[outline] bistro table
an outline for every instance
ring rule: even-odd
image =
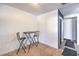
[[[24,32],[22,33],[26,36],[20,37],[20,33],[19,32],[15,33],[17,34],[17,38],[20,44],[19,49],[18,47],[17,53],[17,55],[19,51],[21,47],[22,47],[22,48],[24,51],[25,53],[26,51],[25,52],[26,46],[25,45],[28,40],[30,44],[28,46],[28,54],[30,50],[30,46],[32,45],[36,45],[36,48],[38,46],[39,42],[39,31],[26,31],[28,32]]]
[[[33,44],[37,45],[35,46],[37,47],[39,43],[39,31],[25,31],[27,32],[22,32],[25,34],[26,38],[26,40],[29,40],[30,44],[30,46]],[[30,49],[30,48],[29,47],[29,49]]]

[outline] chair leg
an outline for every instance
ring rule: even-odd
[[[39,36],[38,34],[37,41],[37,46],[39,43]]]
[[[25,44],[24,43],[23,46],[25,50],[26,48]]]
[[[26,54],[25,48],[26,48],[23,42],[25,41],[23,39],[22,42],[22,48]]]
[[[29,44],[27,55],[29,53],[30,49],[31,44],[30,46]]]
[[[23,47],[24,45],[23,45],[23,42],[24,40],[21,41],[21,42],[19,41],[20,45],[17,51],[17,55],[19,53],[19,51],[22,46],[22,49],[24,50],[25,53],[25,50],[24,47]],[[23,45],[23,46],[22,45]]]
[[[26,52],[25,49],[22,45],[22,48],[26,54]]]
[[[27,55],[29,53],[31,45],[31,41],[29,39],[30,44],[28,48],[28,52]]]
[[[23,43],[18,42],[20,43],[20,45],[17,51],[17,55],[19,52],[20,48],[22,44]],[[21,42],[22,42],[22,41],[21,40]]]
[[[20,47],[19,47],[17,51],[17,55],[19,53]]]
[[[34,42],[36,47],[37,47],[37,42]],[[34,41],[36,41],[35,38],[34,36]]]

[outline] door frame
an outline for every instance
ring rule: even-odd
[[[58,48],[61,48],[62,41],[61,43],[62,37],[61,38],[62,35],[62,23],[60,19],[61,17],[63,21],[64,19],[64,17],[60,10],[58,8]]]

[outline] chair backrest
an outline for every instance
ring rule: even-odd
[[[17,39],[20,40],[20,33],[18,32],[15,34],[17,35]]]
[[[39,37],[39,32],[37,32],[33,35],[37,37],[38,35]]]

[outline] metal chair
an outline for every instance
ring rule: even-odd
[[[17,55],[21,47],[23,49],[26,54],[25,48],[26,50],[26,48],[24,44],[24,39],[25,41],[26,37],[20,37],[20,33],[18,32],[16,33],[17,37],[18,42],[19,40],[20,45],[17,51]]]

